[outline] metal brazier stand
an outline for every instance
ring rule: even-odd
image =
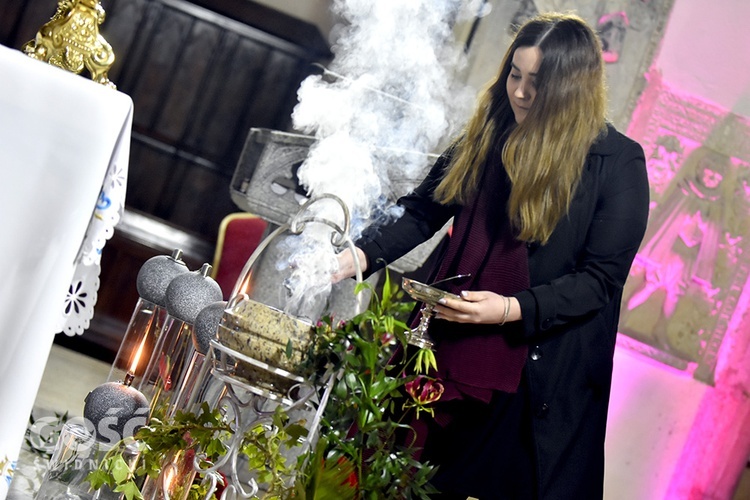
[[[208,401],[212,408],[222,410],[234,431],[227,445],[227,452],[220,461],[208,467],[202,466],[200,454],[194,457],[192,466],[195,472],[202,475],[208,487],[207,499],[213,494],[222,475],[227,479],[220,499],[253,498],[265,489],[258,476],[248,465],[241,450],[246,433],[260,426],[267,428],[274,426],[273,415],[280,406],[291,421],[303,422],[308,435],[296,446],[281,450],[288,464],[293,463],[315,445],[320,420],[333,386],[335,373],[326,374],[321,386],[304,377],[297,369],[313,339],[313,325],[308,321],[294,317],[280,310],[251,299],[245,291],[249,286],[257,259],[280,234],[300,235],[308,224],[324,224],[334,229],[330,242],[336,251],[349,250],[354,254],[357,281],[362,281],[362,273],[349,232],[350,216],[347,206],[337,196],[326,194],[307,201],[289,223],[278,228],[262,242],[248,260],[241,273],[219,324],[217,338],[210,342],[210,348],[187,407],[195,410],[202,401]],[[342,208],[344,222],[342,226],[312,213],[309,206],[323,199],[330,199]],[[163,470],[161,477],[165,500],[170,498],[169,481],[176,471]],[[356,308],[360,311],[363,305],[358,301]]]

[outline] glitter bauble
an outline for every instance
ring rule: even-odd
[[[143,264],[137,276],[136,286],[140,297],[162,307],[166,307],[166,291],[171,281],[176,277],[189,271],[186,265],[181,259],[182,251],[177,248],[171,256],[163,255],[156,256],[149,259]]]
[[[204,264],[201,270],[180,275],[173,279],[167,288],[166,295],[166,309],[170,316],[190,324],[194,324],[198,314],[202,309],[213,302],[222,301],[223,293],[217,282],[208,275],[211,269],[210,265]]]
[[[208,305],[201,310],[196,318],[193,331],[193,343],[196,350],[201,354],[207,354],[210,344],[210,340],[217,338],[217,332],[218,326],[227,305],[227,301],[219,301]]]
[[[149,405],[148,401],[144,395],[133,387],[127,386],[120,382],[106,382],[93,389],[85,398],[83,416],[93,427],[93,431],[99,440],[118,440],[132,436],[139,428],[146,424],[148,415]]]

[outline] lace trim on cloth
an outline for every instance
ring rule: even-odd
[[[68,336],[81,335],[90,325],[98,295],[101,253],[106,243],[114,234],[114,228],[121,218],[124,208],[126,190],[128,157],[118,159],[118,151],[121,147],[119,142],[106,176],[97,203],[91,218],[83,243],[76,259],[74,276],[66,295],[56,331],[63,332]]]

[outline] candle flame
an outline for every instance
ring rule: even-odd
[[[242,282],[236,294],[237,295],[250,295],[252,288],[252,279],[253,281],[252,271],[249,271],[247,275]]]
[[[175,485],[175,481],[177,476],[177,468],[176,464],[172,463],[166,466],[162,478],[162,483],[163,493],[166,499],[168,499]]]
[[[130,367],[128,371],[132,374],[135,375],[141,355],[146,343],[147,335],[144,336],[134,356]]]

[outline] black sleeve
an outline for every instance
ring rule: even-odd
[[[427,176],[415,190],[399,199],[398,203],[404,210],[403,216],[387,225],[371,226],[366,229],[356,245],[363,250],[368,260],[368,275],[403,256],[414,248],[434,235],[454,215],[455,207],[443,205],[433,200],[433,194],[450,162],[449,151],[440,156],[431,169]]]

